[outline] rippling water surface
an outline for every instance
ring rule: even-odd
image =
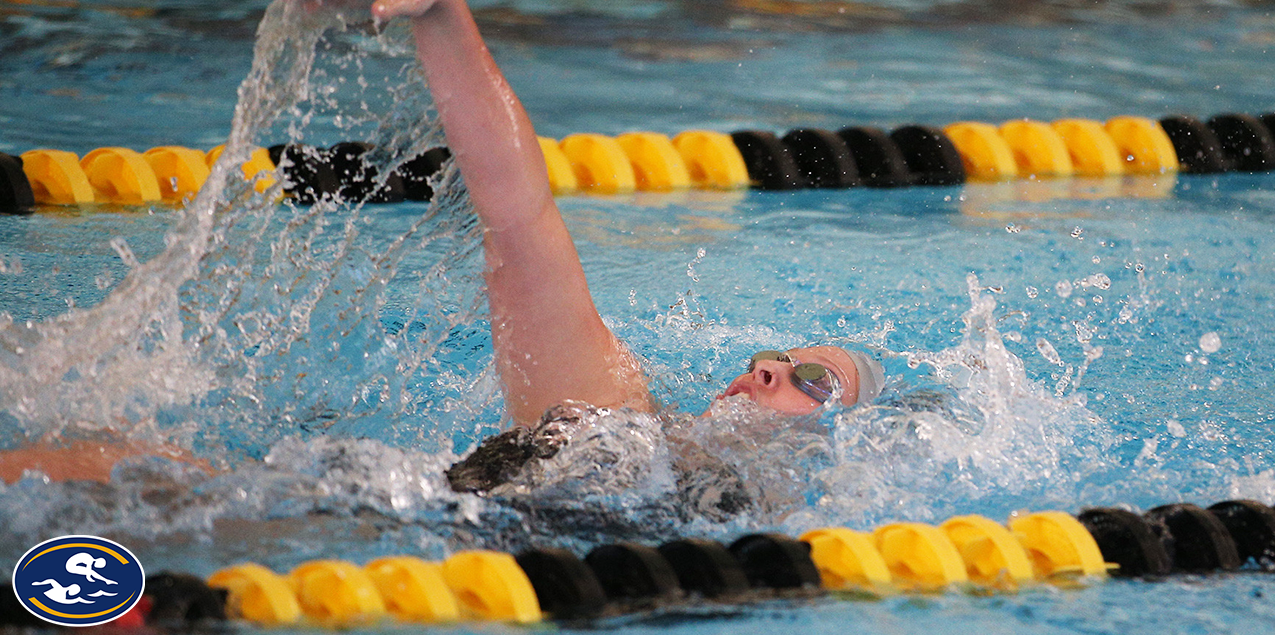
[[[403,31],[256,3],[133,7],[87,4],[1,6],[0,151],[230,144],[203,193],[182,207],[49,209],[0,219],[0,445],[10,450],[41,442],[163,440],[195,463],[155,457],[119,465],[108,484],[50,482],[36,472],[0,489],[0,546],[14,558],[39,539],[64,532],[99,533],[125,538],[152,571],[168,567],[203,573],[248,558],[283,570],[305,559],[414,552],[437,558],[460,548],[556,544],[580,551],[607,542],[847,525],[864,530],[891,520],[937,521],[970,512],[1001,519],[1014,510],[1251,498],[1275,502],[1271,411],[1274,181],[1267,175],[1027,182],[930,189],[675,194],[560,198],[604,319],[645,359],[667,412],[659,418],[620,412],[592,421],[566,450],[487,500],[451,492],[441,471],[503,424],[482,295],[478,235],[458,174],[444,172],[433,204],[295,206],[255,194],[228,164],[252,145],[372,140],[385,167],[442,142]],[[771,3],[474,3],[494,51],[543,135],[598,131],[822,127],[1128,114],[1262,112],[1275,102],[1268,78],[1275,22],[1265,11],[1204,4],[1031,5],[792,3],[802,11],[778,15]],[[868,602],[832,600],[615,620],[610,629],[712,632],[786,629],[944,632],[1121,632],[1145,626],[1172,633],[1267,629],[1275,613],[1270,576],[1242,574],[985,598],[949,595]],[[756,350],[816,342],[867,347],[886,361],[888,391],[873,404],[784,421],[727,400],[695,419]],[[728,481],[750,504],[726,514],[702,496]],[[715,466],[698,489],[679,483],[677,466],[691,456]]]

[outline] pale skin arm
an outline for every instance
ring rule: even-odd
[[[578,255],[550,191],[546,167],[532,126],[522,106],[491,57],[464,0],[378,0],[371,9],[376,18],[409,17],[419,57],[443,124],[447,141],[465,181],[484,228],[484,245],[493,341],[509,414],[517,425],[532,425],[547,408],[570,398],[605,407],[627,406],[648,411],[653,405],[645,377],[633,356],[603,323],[592,301]]]

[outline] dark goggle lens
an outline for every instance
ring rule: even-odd
[[[755,368],[757,363],[761,361],[771,361],[790,362],[788,355],[782,351],[772,350],[763,350],[753,355],[748,366],[748,372],[752,372]]]
[[[810,383],[817,383],[828,378],[829,371],[822,365],[815,363],[802,363],[795,367],[794,372],[797,378]]]
[[[831,396],[835,389],[834,377],[827,368],[817,363],[801,363],[794,368],[794,383],[805,393],[820,402],[826,402]]]

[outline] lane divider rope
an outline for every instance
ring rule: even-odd
[[[889,523],[867,532],[841,527],[814,529],[796,539],[777,533],[748,534],[727,545],[700,537],[675,540],[656,547],[624,542],[596,547],[582,559],[564,548],[534,548],[515,555],[494,551],[459,551],[440,563],[407,556],[383,557],[361,566],[345,561],[325,559],[303,562],[284,575],[252,562],[220,569],[204,580],[182,573],[163,573],[147,578],[146,599],[121,625],[188,629],[233,618],[266,627],[352,628],[386,623],[447,624],[468,621],[496,621],[519,624],[604,617],[692,603],[746,603],[778,598],[850,593],[850,597],[939,592],[1010,593],[1041,584],[1065,588],[1095,584],[1110,575],[1155,581],[1177,574],[1231,572],[1242,568],[1275,573],[1275,508],[1253,500],[1227,500],[1205,509],[1185,502],[1160,506],[1139,514],[1120,508],[1091,508],[1075,516],[1059,511],[1014,513],[1004,525],[979,515],[956,516],[938,525],[910,522]],[[23,610],[0,611],[0,626],[25,626]],[[0,589],[0,603],[12,594],[12,589]]]
[[[685,131],[673,137],[653,132],[632,132],[613,137],[591,133],[572,134],[560,140],[538,137],[553,194],[623,194],[636,191],[670,192],[691,189],[739,190],[957,185],[967,182],[1188,173],[1263,172],[1275,169],[1275,113],[1258,116],[1226,112],[1204,122],[1183,114],[1156,120],[1124,115],[1104,121],[1071,118],[1048,122],[1018,119],[996,124],[972,121],[955,122],[940,128],[910,125],[888,132],[873,127],[849,127],[834,131],[801,127],[780,135],[764,130],[742,130],[729,134],[700,130]],[[56,149],[34,149],[15,156],[0,153],[0,212],[23,213],[38,205],[178,203],[196,195],[224,146],[204,152],[177,146],[161,146],[142,152],[120,147],[98,148],[82,157]],[[327,148],[291,144],[255,149],[241,168],[258,192],[266,192],[280,175],[286,193],[302,205],[329,198],[380,203],[429,200],[433,193],[429,181],[450,155],[446,148],[434,148],[381,178],[369,157],[377,149],[363,142],[343,142]]]

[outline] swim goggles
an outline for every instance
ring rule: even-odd
[[[750,360],[747,372],[752,373],[759,361],[776,361],[793,365],[794,371],[792,375],[793,384],[805,394],[821,403],[826,403],[841,386],[835,374],[819,363],[801,363],[784,352],[775,350],[763,350],[753,355]]]

